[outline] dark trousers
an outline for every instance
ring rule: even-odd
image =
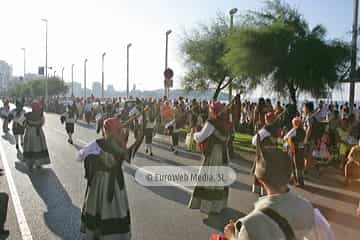
[[[8,194],[6,193],[1,192],[0,195],[0,230],[3,230],[6,221],[7,215],[8,204],[9,198]]]
[[[305,160],[305,152],[303,148],[298,148],[297,150],[296,148],[295,154],[291,154],[292,161],[292,165],[293,175],[295,178],[295,179],[298,184],[303,185],[304,183],[303,175]]]
[[[179,133],[177,132],[172,132],[172,146],[178,146],[179,137]]]

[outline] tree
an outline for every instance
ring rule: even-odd
[[[231,73],[225,64],[223,59],[227,51],[226,40],[229,33],[229,27],[225,17],[219,16],[216,20],[209,25],[202,25],[190,34],[185,34],[185,38],[181,45],[181,50],[185,59],[185,64],[188,70],[183,80],[183,86],[187,91],[196,90],[206,90],[212,87],[215,87],[215,91],[213,99],[217,99],[221,91],[228,86]]]
[[[267,84],[275,91],[284,95],[288,95],[295,104],[298,92],[304,92],[311,93],[314,97],[318,97],[328,88],[332,89],[348,72],[350,60],[350,49],[348,45],[339,41],[325,39],[326,34],[326,30],[323,26],[318,25],[311,29],[301,14],[287,4],[278,0],[266,2],[265,9],[260,12],[255,12],[251,11],[243,17],[243,21],[230,36],[228,40],[228,46],[229,50],[224,59],[224,60],[234,75],[247,76],[254,86],[260,84]]]
[[[21,96],[30,97],[35,97],[44,96],[45,92],[45,88],[44,79],[37,79],[35,80],[23,82],[14,86],[14,87],[9,90],[10,95],[18,97],[23,97]],[[49,78],[48,81],[48,95],[51,96],[59,95],[64,94],[68,91],[68,87],[66,86],[65,82],[58,78]]]

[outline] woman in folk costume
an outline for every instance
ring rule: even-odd
[[[24,130],[25,116],[25,112],[23,108],[23,102],[19,100],[17,100],[16,103],[16,108],[10,112],[9,116],[8,117],[9,123],[13,120],[12,129],[15,139],[16,147],[17,150],[19,150],[19,138],[22,148],[24,145]]]
[[[38,168],[43,165],[50,164],[50,160],[45,137],[42,127],[44,125],[45,121],[43,114],[43,110],[42,106],[39,102],[35,101],[31,104],[32,111],[25,114],[25,128],[24,141],[23,154],[24,158],[27,163],[30,170],[32,170],[33,166],[38,167]]]
[[[292,119],[292,123],[293,127],[284,137],[284,141],[287,141],[289,146],[289,154],[292,160],[292,169],[293,179],[295,180],[296,186],[304,186],[304,182],[303,175],[305,160],[305,155],[304,142],[306,133],[304,129],[303,130],[303,125],[302,121],[300,117],[296,117]]]
[[[74,128],[76,120],[76,110],[74,107],[74,105],[70,105],[66,107],[66,112],[62,114],[60,120],[62,124],[65,123],[65,128],[68,135],[68,143],[73,144],[73,141],[72,136],[74,133]]]
[[[228,135],[228,129],[225,125],[223,120],[224,116],[223,112],[225,107],[222,103],[217,102],[215,103],[211,103],[209,107],[209,118],[205,123],[201,131],[194,134],[194,138],[196,142],[207,147],[202,148],[203,156],[202,166],[199,172],[199,175],[204,174],[207,168],[208,167],[212,167],[215,172],[217,170],[213,168],[228,166],[228,151],[227,147]],[[208,214],[219,214],[227,205],[229,191],[229,187],[225,186],[196,186],[189,203],[189,208],[194,209],[200,209],[201,212]]]
[[[81,230],[85,235],[86,240],[106,239],[107,240],[124,240],[131,239],[130,224],[130,216],[129,207],[122,167],[123,161],[129,161],[129,155],[126,146],[124,129],[120,121],[116,118],[110,118],[104,121],[104,138],[99,139],[94,141],[79,152],[79,160],[84,161],[85,172],[85,176],[87,180],[87,187],[81,219]]]
[[[4,103],[4,105],[1,109],[1,116],[3,119],[3,131],[4,133],[8,133],[9,130],[8,125],[9,123],[8,118],[10,111],[9,101],[7,100],[5,100]]]
[[[152,143],[154,128],[155,127],[156,111],[155,106],[151,98],[148,101],[148,108],[149,110],[145,112],[145,133],[144,131],[145,137],[145,152],[150,154],[150,156],[153,156],[152,149]]]

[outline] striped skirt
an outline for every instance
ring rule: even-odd
[[[121,189],[116,181],[113,190],[114,188],[114,194],[111,201],[108,200],[109,185],[111,180],[110,173],[101,171],[95,173],[95,175],[92,180],[86,195],[82,213],[81,230],[85,235],[85,240],[127,240],[131,239],[130,216],[128,200],[125,187]]]

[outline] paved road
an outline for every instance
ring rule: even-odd
[[[81,163],[76,161],[78,149],[98,137],[93,127],[89,127],[81,123],[76,126],[75,145],[68,145],[64,127],[60,123],[59,116],[55,114],[46,114],[45,132],[52,164],[36,173],[29,174],[24,166],[19,160],[15,148],[13,138],[9,136],[3,136],[0,141],[4,153],[1,157],[7,161],[21,204],[28,225],[33,239],[39,240],[58,239],[80,239],[79,228],[81,208],[85,189],[84,171]],[[168,145],[162,140],[155,143],[154,152],[155,156],[151,158],[146,156],[142,147],[132,164],[124,166],[126,174],[126,182],[131,210],[133,239],[157,239],[162,240],[181,239],[208,239],[211,234],[222,230],[228,219],[241,217],[252,209],[256,196],[250,192],[251,177],[249,176],[250,162],[241,160],[233,160],[232,167],[237,171],[237,181],[231,186],[229,206],[223,214],[215,218],[209,218],[198,211],[188,209],[187,204],[190,198],[192,189],[178,186],[145,187],[138,184],[133,177],[137,167],[156,165],[200,165],[199,155],[181,152],[177,157],[168,151]],[[329,219],[339,239],[359,239],[360,233],[360,218],[354,215],[360,196],[360,184],[357,183],[345,190],[341,186],[341,178],[335,170],[328,169],[320,179],[312,179],[308,181],[306,189],[294,189],[300,194],[311,200]],[[7,226],[11,231],[10,239],[22,239],[16,219],[13,204],[11,202]],[[0,190],[9,192],[8,183],[5,177],[0,177]]]

